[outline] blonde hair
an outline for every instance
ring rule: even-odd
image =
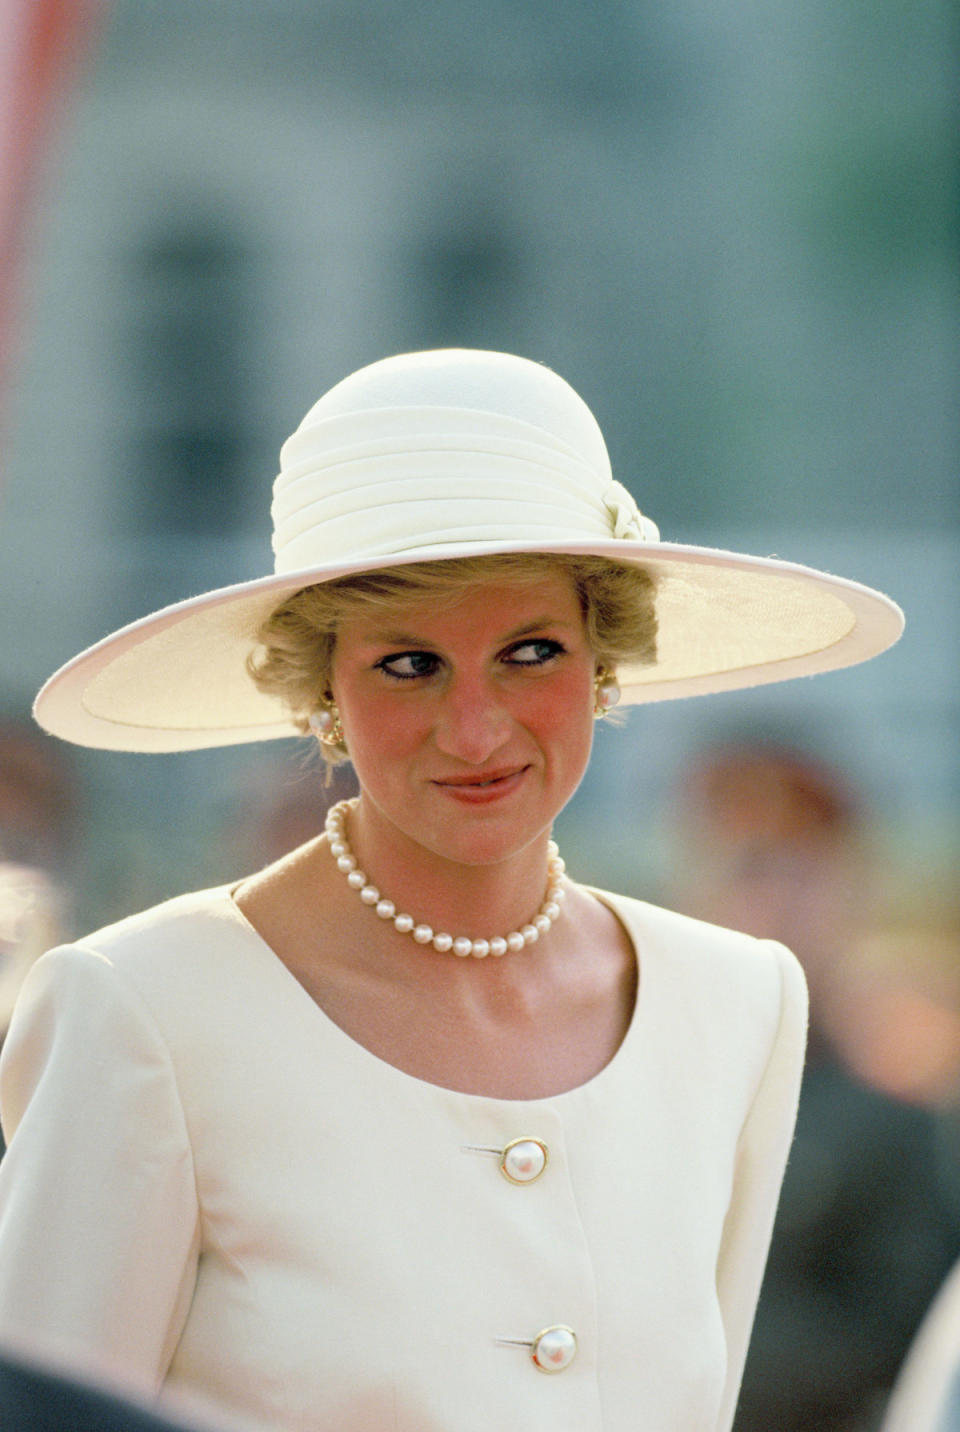
[[[260,692],[281,699],[300,731],[308,732],[310,715],[332,699],[331,676],[337,629],[343,620],[364,610],[391,608],[400,602],[456,600],[465,588],[479,582],[496,580],[500,585],[533,586],[549,574],[565,575],[570,581],[581,605],[587,642],[600,668],[613,674],[620,663],[649,664],[656,660],[656,580],[646,569],[590,555],[540,553],[507,553],[415,563],[371,571],[302,588],[278,606],[258,629],[258,647],[247,660],[247,669]],[[347,758],[346,747],[321,745],[326,759],[334,764]]]

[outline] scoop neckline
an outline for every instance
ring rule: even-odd
[[[385,1072],[387,1076],[424,1091],[431,1091],[446,1098],[474,1103],[514,1108],[550,1105],[592,1092],[601,1083],[613,1079],[619,1068],[627,1062],[641,1022],[641,987],[646,985],[649,972],[640,957],[636,929],[625,917],[613,894],[588,885],[580,887],[611,911],[622,927],[633,952],[636,974],[634,1004],[624,1037],[606,1064],[587,1080],[577,1085],[547,1095],[504,1097],[459,1089],[413,1074],[379,1055],[341,1027],[312,996],[239,907],[234,896],[242,881],[220,886],[218,892],[227,906],[233,921],[251,940],[276,970],[279,978],[307,1015],[317,1018],[330,1037],[343,1045],[353,1059]]]

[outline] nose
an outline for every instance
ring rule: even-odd
[[[509,740],[512,730],[512,719],[499,693],[492,682],[458,675],[448,685],[442,696],[434,732],[435,744],[444,754],[473,765],[481,765]]]

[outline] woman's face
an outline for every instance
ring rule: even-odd
[[[552,572],[534,586],[482,581],[455,598],[417,599],[345,620],[337,631],[331,684],[366,809],[373,808],[380,831],[395,830],[442,857],[470,864],[491,863],[508,857],[542,835],[574,792],[586,768],[592,741],[595,658],[588,646],[578,598],[567,576]]]

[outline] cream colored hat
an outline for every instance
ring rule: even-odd
[[[275,573],[176,603],[118,631],[73,659],[48,680],[34,704],[37,721],[51,733],[87,746],[138,751],[171,751],[299,735],[281,704],[257,691],[244,668],[260,624],[282,600],[306,585],[414,561],[516,551],[590,553],[646,567],[658,578],[658,660],[653,666],[620,668],[618,677],[626,704],[746,687],[850,665],[876,655],[898,639],[904,619],[894,602],[864,586],[786,562],[663,542],[625,487],[613,478],[603,438],[591,412],[570,386],[545,366],[510,355],[472,350],[440,350],[390,357],[351,374],[320,399],[283,447],[273,502]]]

